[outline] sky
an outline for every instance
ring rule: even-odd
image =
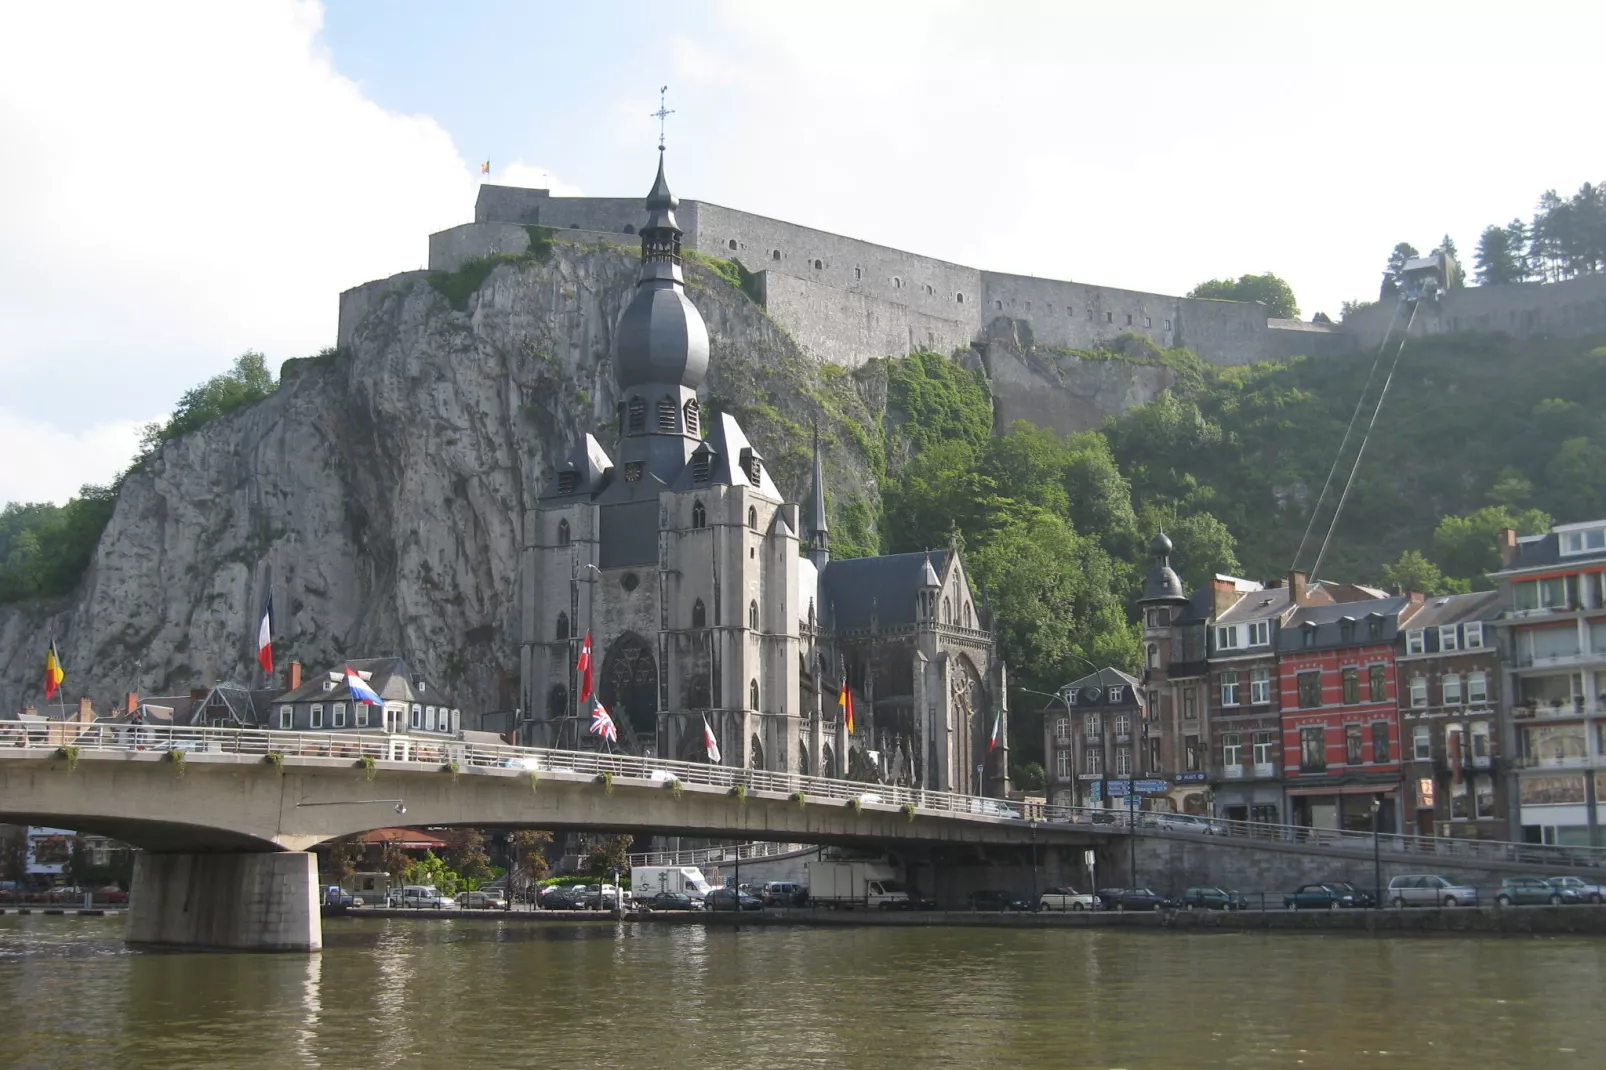
[[[1373,295],[1388,251],[1401,240],[1429,250],[1448,232],[1468,262],[1483,227],[1530,215],[1540,193],[1606,179],[1597,72],[1606,8],[1592,3],[1259,3],[883,0],[781,4],[728,0],[431,3],[418,0],[212,0],[78,3],[0,4],[0,501],[63,501],[85,482],[108,483],[129,463],[142,424],[163,418],[181,393],[254,348],[276,364],[333,345],[340,290],[425,264],[428,233],[471,220],[482,160],[494,182],[603,196],[645,195],[656,163],[658,87],[668,85],[669,174],[677,193],[970,265],[1163,293],[1182,293],[1208,278],[1272,271],[1290,281],[1305,316]]]

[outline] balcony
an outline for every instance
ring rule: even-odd
[[[1587,650],[1574,650],[1542,655],[1519,654],[1515,661],[1516,667],[1520,669],[1541,669],[1569,667],[1606,660],[1606,650],[1595,648]]]
[[[1513,759],[1513,765],[1519,769],[1585,770],[1606,763],[1600,756],[1537,757],[1525,755]]]
[[[1517,705],[1512,708],[1512,719],[1522,721],[1576,720],[1586,715],[1587,711],[1583,697],[1578,695],[1569,702],[1558,700],[1551,704],[1533,704]],[[1606,716],[1606,701],[1598,700],[1593,716]]]
[[[1167,677],[1173,680],[1192,677],[1200,677],[1206,675],[1208,671],[1208,662],[1204,660],[1194,660],[1190,661],[1173,661],[1167,668]]]
[[[1278,775],[1276,763],[1272,762],[1258,762],[1252,764],[1253,774],[1256,779],[1275,779]]]
[[[1278,775],[1276,762],[1244,762],[1213,766],[1210,771],[1210,779],[1215,781],[1230,780],[1261,780],[1276,779]]]
[[[1117,732],[1114,736],[1115,742],[1118,744],[1126,744],[1131,742],[1131,734],[1124,732]]]

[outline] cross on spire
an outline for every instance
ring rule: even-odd
[[[666,100],[667,86],[662,86],[660,90],[660,108],[649,116],[660,120],[660,133],[659,148],[660,152],[664,151],[665,145],[665,122],[668,115],[674,114],[674,110],[666,108]]]

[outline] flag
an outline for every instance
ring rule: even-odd
[[[64,670],[59,656],[54,638],[52,637],[49,644],[46,661],[44,681],[45,697],[49,699],[55,697],[65,676]]]
[[[579,700],[582,705],[592,698],[593,683],[591,634],[587,632],[584,639],[582,647],[575,670],[581,674],[581,688]]]
[[[383,705],[383,701],[349,665],[345,669],[345,682],[351,697],[360,704]]]
[[[716,764],[722,762],[721,754],[715,736],[708,723],[705,716],[703,720],[705,750],[709,761]]]
[[[265,674],[272,674],[274,668],[271,631],[272,605],[272,597],[271,592],[267,599],[259,627],[258,640],[258,651],[257,658],[260,666]]]
[[[481,168],[481,174],[488,174],[490,169],[490,165],[488,159],[482,163]]]
[[[988,746],[989,753],[993,752],[999,744],[1001,738],[1002,728],[1002,714],[1001,709],[996,715],[991,735]]]
[[[610,742],[617,742],[617,728],[606,708],[599,703],[594,706],[589,733],[603,738]]]
[[[852,734],[855,729],[853,702],[847,678],[844,676],[840,691],[838,705],[843,710],[842,717],[847,733]]]

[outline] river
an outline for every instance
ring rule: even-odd
[[[313,1067],[717,1067],[738,1070],[815,1067],[885,1070],[901,1067],[1078,1068],[1554,1068],[1606,1066],[1606,942],[1597,938],[1500,938],[912,928],[704,928],[696,925],[329,919],[320,956],[131,952],[122,945],[120,919],[0,916],[0,1067],[244,1068]]]

